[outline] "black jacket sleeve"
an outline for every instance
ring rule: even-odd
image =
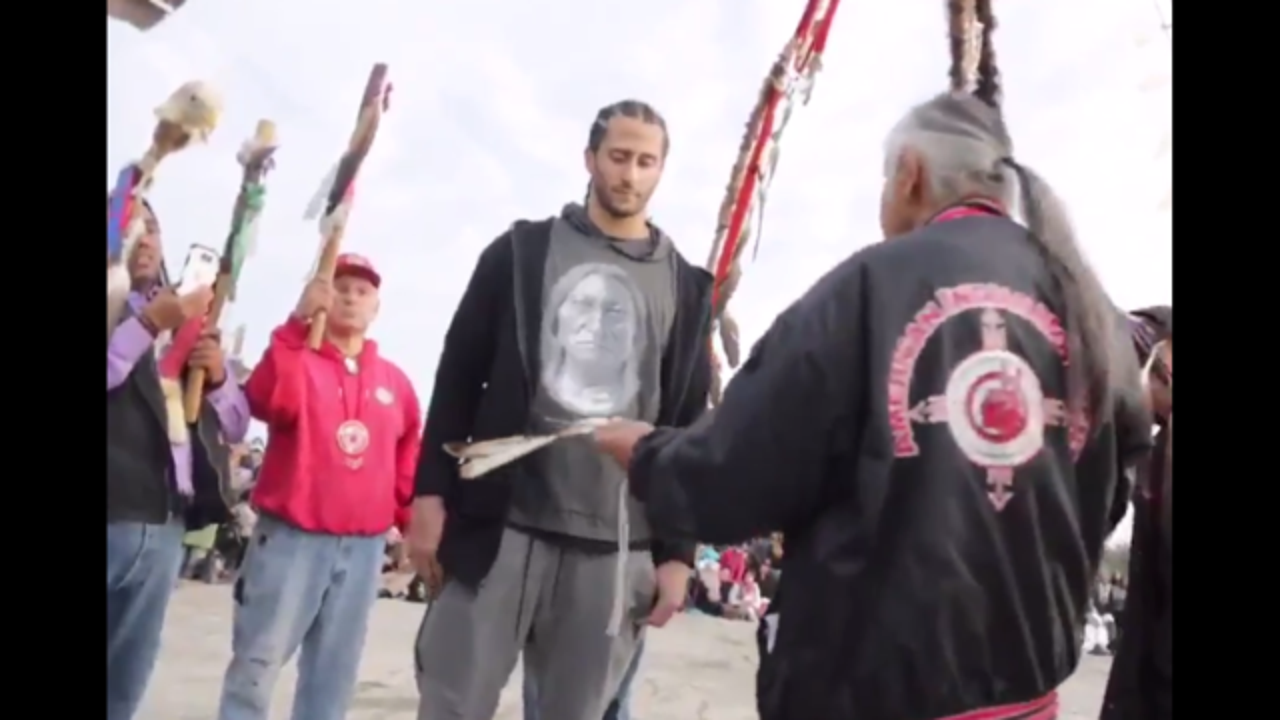
[[[686,427],[693,424],[706,412],[711,384],[710,336],[706,335],[697,339],[691,354],[688,380],[679,407],[675,409],[673,427]],[[672,560],[684,563],[691,568],[695,566],[697,544],[691,539],[678,540],[654,538],[651,550],[655,566]],[[702,311],[700,304],[691,309]]]
[[[709,336],[701,338],[693,353],[690,376],[683,400],[675,415],[674,427],[687,427],[693,424],[707,412],[712,378],[712,362]]]
[[[647,503],[650,520],[657,532],[715,543],[735,543],[783,529],[814,513],[819,506],[828,461],[854,438],[864,370],[856,338],[863,335],[858,266],[847,264],[836,269],[775,321],[727,388],[721,405],[684,430],[660,428],[638,444],[629,471],[632,493]]]
[[[446,496],[458,480],[458,462],[443,450],[443,443],[466,440],[470,435],[496,347],[493,318],[499,317],[510,292],[511,262],[510,236],[509,232],[497,238],[482,252],[446,334],[427,413],[415,482],[415,496]]]

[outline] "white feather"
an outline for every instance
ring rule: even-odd
[[[334,165],[321,182],[320,186],[308,204],[304,212],[303,220],[312,220],[318,218],[324,210],[327,199],[337,178],[338,165]]]
[[[469,480],[480,477],[563,438],[590,434],[610,420],[603,418],[591,418],[576,422],[555,433],[537,436],[514,436],[470,443],[445,443],[445,451],[462,462],[459,472],[461,478]]]

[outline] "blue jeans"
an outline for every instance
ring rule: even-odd
[[[338,536],[305,532],[280,520],[264,515],[258,521],[236,585],[232,644],[233,656],[225,675],[218,715],[219,720],[266,720],[279,671],[299,649],[298,676],[292,712],[294,720],[343,720],[352,700],[370,612],[376,597],[385,548],[383,536]]]
[[[151,525],[136,523],[108,523],[107,531],[107,720],[131,720],[141,702],[157,658],[166,610],[183,557],[182,539],[185,530],[179,522],[162,525]]]
[[[638,644],[634,655],[624,674],[617,694],[606,710],[602,720],[631,720],[630,704],[631,688],[637,672],[644,649],[644,641],[642,637]],[[537,715],[536,688],[527,673],[524,678],[522,692],[524,711],[524,720],[539,720]]]

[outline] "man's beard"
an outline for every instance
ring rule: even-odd
[[[635,210],[625,210],[617,207],[613,202],[607,187],[593,179],[592,186],[592,192],[601,208],[614,219],[621,220],[633,217],[644,212],[647,198],[637,193],[636,194],[640,201]]]

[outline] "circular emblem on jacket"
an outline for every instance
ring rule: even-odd
[[[983,467],[1017,467],[1034,457],[1044,446],[1044,396],[1035,371],[1020,357],[1006,350],[984,350],[967,357],[951,373],[946,386],[945,395],[947,423],[955,441],[968,459]]]
[[[369,433],[367,428],[360,420],[347,420],[340,425],[337,432],[337,441],[343,452],[349,455],[360,455],[369,447]]]

